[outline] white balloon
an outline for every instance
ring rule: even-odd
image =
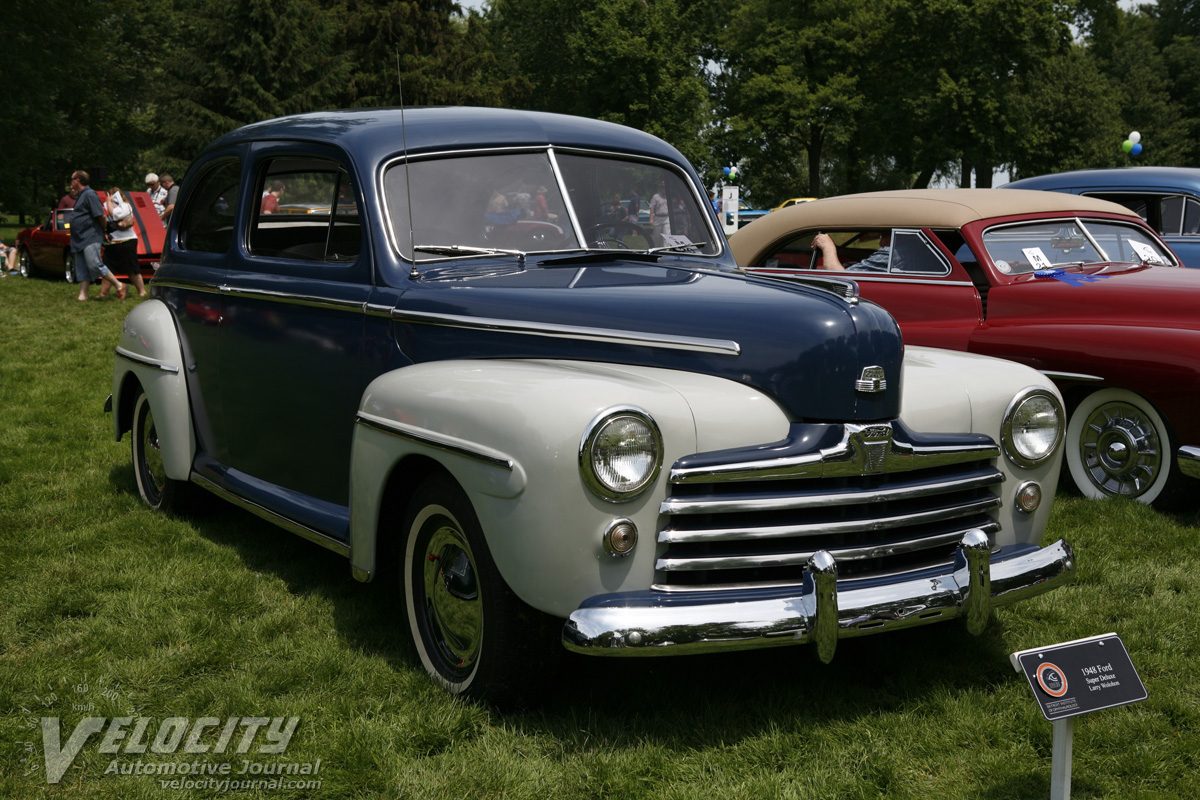
[[[1139,142],[1141,138],[1140,132],[1136,131],[1132,131],[1129,135],[1128,139],[1135,144]]]

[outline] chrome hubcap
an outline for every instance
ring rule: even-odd
[[[1155,427],[1140,409],[1127,403],[1111,403],[1099,407],[1088,417],[1080,436],[1080,457],[1091,481],[1104,494],[1137,497],[1149,489],[1161,472],[1162,445]]]
[[[152,500],[156,500],[161,496],[164,489],[166,480],[162,454],[152,413],[147,408],[142,429],[142,471],[147,490],[153,492]]]
[[[483,615],[476,570],[469,546],[461,532],[447,523],[438,528],[431,536],[423,557],[422,572],[426,623],[431,642],[447,665],[464,676],[470,672],[478,658],[482,639]]]

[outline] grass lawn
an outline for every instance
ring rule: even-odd
[[[399,593],[391,581],[360,585],[340,558],[235,509],[196,519],[153,514],[138,504],[126,440],[113,442],[111,417],[102,413],[121,321],[135,300],[77,303],[75,288],[60,282],[6,278],[0,286],[0,798],[284,797],[377,798],[738,798],[1044,798],[1049,796],[1052,730],[1006,656],[1014,651],[1112,631],[1121,635],[1149,692],[1149,700],[1075,720],[1072,798],[1200,798],[1200,513],[1167,516],[1131,503],[1059,498],[1047,538],[1066,537],[1077,549],[1080,579],[1071,586],[997,612],[989,630],[976,638],[954,623],[840,643],[833,665],[822,666],[805,647],[705,657],[638,660],[569,658],[562,686],[537,710],[511,714],[470,706],[449,697],[426,678],[406,638]],[[299,717],[291,743],[281,755],[170,751],[135,754],[93,735],[55,785],[47,783],[39,718],[61,717],[61,747],[84,717],[149,717],[150,735],[171,733],[170,718]],[[119,774],[138,765],[154,770],[191,759],[212,769],[227,763],[235,781],[245,759],[266,766],[322,762],[309,788],[173,789],[158,775]],[[202,739],[212,748],[218,726]]]

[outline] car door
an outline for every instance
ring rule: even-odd
[[[228,465],[256,501],[338,538],[346,536],[344,507],[348,506],[350,449],[355,414],[363,388],[364,309],[372,289],[358,192],[345,158],[332,151],[286,143],[256,144],[251,189],[245,201],[246,241],[231,260],[223,288],[220,339],[221,392],[229,443]],[[285,186],[279,213],[264,213],[263,192],[277,184]]]

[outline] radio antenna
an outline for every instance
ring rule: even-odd
[[[416,248],[414,235],[413,216],[411,197],[411,184],[409,170],[409,156],[407,150],[405,116],[399,48],[397,44],[396,51],[396,56],[402,135],[402,147],[404,154],[406,201],[408,213],[410,250],[412,261],[412,266],[409,276],[410,280],[421,277],[416,265]]]

